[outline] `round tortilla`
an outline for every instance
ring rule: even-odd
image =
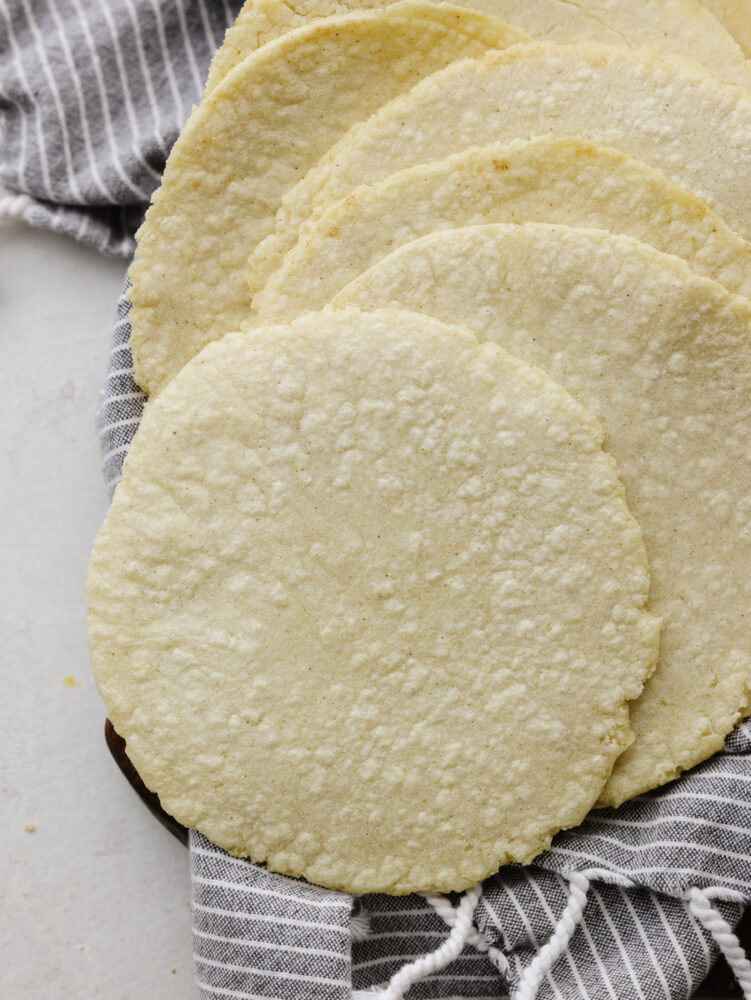
[[[390,311],[367,315],[352,311],[308,315],[293,325],[229,336],[204,350],[147,408],[109,512],[94,546],[88,577],[89,639],[95,676],[108,711],[138,771],[169,812],[219,845],[279,871],[352,892],[464,889],[511,860],[528,861],[547,846],[555,830],[578,824],[596,799],[618,754],[630,741],[627,700],[638,696],[657,656],[659,621],[644,611],[649,578],[640,530],[628,511],[614,461],[602,449],[602,428],[595,418],[549,377],[465,332],[424,317]]]
[[[702,202],[655,170],[616,150],[577,140],[546,138],[467,151],[439,162],[407,169],[373,186],[362,186],[303,228],[300,239],[252,303],[258,322],[278,322],[324,306],[341,288],[393,250],[415,238],[437,230],[492,222],[513,223],[533,221],[599,228],[628,235],[683,258],[696,273],[718,280],[733,292],[751,296],[751,247]],[[262,255],[261,246],[248,262],[251,272]]]
[[[517,25],[532,37],[566,44],[587,41],[618,45],[647,46],[659,52],[678,53],[704,64],[720,79],[738,86],[751,87],[751,78],[738,42],[742,41],[737,32],[743,20],[739,10],[731,16],[731,8],[748,7],[748,0],[711,0],[705,5],[713,8],[714,17],[696,0],[594,0],[572,3],[554,0],[460,0],[458,5],[485,12],[511,24]],[[214,58],[210,69],[207,89],[211,89],[250,52],[288,31],[316,19],[359,10],[388,7],[393,0],[294,0],[247,0]]]
[[[618,463],[630,507],[644,532],[652,579],[650,610],[663,618],[660,662],[630,716],[636,741],[617,763],[600,804],[614,805],[665,782],[719,750],[735,722],[751,708],[751,440],[751,303],[694,274],[679,260],[624,236],[532,224],[521,227],[494,225],[434,234],[404,246],[347,287],[333,302],[340,305],[397,305],[467,326],[482,338],[491,338],[528,363],[540,365],[603,420],[607,446]]]
[[[170,154],[161,185],[137,235],[138,247],[130,272],[131,340],[136,381],[151,395],[207,343],[240,326],[250,301],[243,275],[244,264],[257,242],[270,232],[283,195],[350,126],[428,74],[462,56],[479,55],[494,45],[501,47],[526,38],[524,34],[482,14],[449,6],[407,0],[388,9],[324,20],[289,33],[246,58],[194,111]]]
[[[472,147],[548,134],[579,138],[615,147],[661,171],[703,199],[742,237],[751,239],[751,100],[744,90],[721,86],[713,76],[687,61],[641,50],[592,45],[562,46],[537,42],[491,53],[480,59],[460,61],[433,75],[350,131],[283,199],[273,234],[265,242],[266,271],[256,281],[267,278],[281,264],[282,257],[296,242],[303,223],[362,184],[373,184],[407,167],[438,160]]]

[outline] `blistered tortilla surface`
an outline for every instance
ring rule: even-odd
[[[323,307],[345,285],[402,244],[433,231],[483,223],[517,223],[533,221],[599,228],[626,234],[685,259],[695,272],[718,280],[731,291],[751,296],[751,245],[731,230],[702,200],[678,187],[660,172],[616,150],[574,139],[549,137],[471,150],[434,163],[409,168],[372,186],[362,186],[302,228],[301,238],[253,301],[257,322],[286,321],[302,312]],[[252,255],[249,264],[251,270],[257,255]]]
[[[722,748],[724,737],[748,710],[751,687],[751,358],[751,305],[713,282],[693,275],[681,261],[623,236],[530,224],[524,227],[486,226],[433,234],[402,247],[345,289],[334,301],[343,305],[398,305],[471,328],[478,336],[496,341],[517,356],[544,369],[601,417],[606,429],[606,445],[618,463],[631,509],[643,530],[652,577],[650,610],[664,619],[660,661],[641,698],[631,708],[634,743],[619,760],[600,802],[611,806],[670,779]]]
[[[283,256],[296,242],[303,223],[363,184],[373,184],[407,167],[438,160],[473,147],[544,135],[578,138],[617,148],[657,169],[702,199],[745,239],[751,238],[751,100],[745,90],[724,86],[699,66],[677,57],[662,56],[650,51],[586,44],[567,46],[536,42],[458,62],[431,76],[349,131],[283,199],[273,231],[263,245],[267,277],[280,265]]]
[[[605,44],[647,46],[657,51],[681,54],[704,64],[722,80],[749,88],[750,79],[742,48],[750,30],[743,20],[749,10],[749,0],[707,0],[720,23],[696,0],[599,0],[580,2],[564,0],[461,0],[459,5],[486,12],[508,23],[517,25],[534,38],[569,43],[591,40]],[[287,31],[316,19],[358,10],[388,7],[392,0],[247,0],[213,60],[207,87],[213,87],[250,52]]]
[[[148,394],[155,395],[175,372],[207,343],[240,326],[250,302],[244,277],[245,262],[257,243],[271,230],[282,196],[348,128],[428,74],[457,58],[480,55],[490,47],[508,45],[527,36],[490,16],[447,5],[405,0],[388,8],[322,20],[289,33],[248,56],[202,102],[192,114],[170,154],[161,184],[137,236],[138,248],[130,270],[131,340],[136,381]]]
[[[234,335],[210,346],[149,403],[93,554],[88,577],[89,638],[96,681],[135,766],[169,812],[229,851],[321,884],[354,892],[464,889],[511,860],[528,861],[547,846],[555,830],[577,824],[599,795],[617,756],[631,741],[626,700],[638,696],[657,656],[659,622],[644,611],[649,578],[640,530],[629,513],[613,459],[602,450],[602,428],[595,418],[549,377],[463,331],[411,314],[345,312],[307,315],[292,326]]]

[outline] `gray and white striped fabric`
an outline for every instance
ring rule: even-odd
[[[439,998],[517,998],[645,1000],[689,998],[705,977],[720,941],[751,998],[751,969],[737,950],[730,930],[751,898],[751,725],[747,721],[728,739],[725,751],[670,786],[612,810],[594,812],[581,828],[561,835],[533,867],[507,867],[484,884],[474,907],[474,935],[457,935],[457,912],[448,900],[367,896],[358,900],[288,879],[228,856],[195,832],[190,838],[198,992],[206,1000],[349,1000],[354,990],[363,997],[412,962],[455,940],[458,957],[443,966],[436,961],[406,995],[412,1000]],[[238,4],[203,0],[0,0],[0,180],[12,193],[0,210],[97,246],[102,252],[130,255],[136,228],[180,125],[199,96],[210,56]],[[114,490],[146,400],[133,380],[127,298],[118,304],[114,341],[98,415],[106,482]]]
[[[133,236],[150,197],[159,182],[165,159],[192,107],[200,99],[209,61],[241,4],[235,0],[0,0],[0,184],[17,195],[4,209],[31,224],[63,232],[106,253],[128,257],[134,250]]]

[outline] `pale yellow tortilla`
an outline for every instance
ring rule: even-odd
[[[600,228],[633,236],[663,251],[680,255],[696,273],[716,279],[731,291],[751,296],[751,246],[731,231],[704,202],[675,185],[661,173],[616,150],[573,139],[543,138],[471,150],[435,163],[409,168],[370,187],[360,187],[303,228],[300,239],[252,302],[257,322],[280,322],[325,305],[342,287],[404,243],[433,231],[483,223],[536,221]]]
[[[288,34],[246,58],[195,110],[171,152],[162,181],[138,235],[138,249],[131,269],[132,343],[136,381],[150,394],[156,393],[177,370],[207,343],[238,327],[250,304],[242,270],[254,246],[273,228],[274,215],[284,194],[351,125],[423,77],[460,56],[480,55],[490,47],[508,45],[527,36],[485,15],[449,6],[409,0],[388,9],[321,21]]]
[[[482,338],[492,339],[528,363],[539,365],[600,416],[606,428],[606,445],[618,462],[629,504],[644,533],[652,577],[650,609],[664,620],[659,667],[630,713],[636,741],[618,762],[600,804],[614,805],[665,782],[719,750],[727,733],[751,705],[751,370],[751,303],[698,276],[679,260],[624,236],[532,224],[524,226],[484,226],[437,233],[403,246],[343,290],[333,304],[371,308],[387,304],[414,309],[449,322],[463,323]]]
[[[352,310],[307,316],[291,326],[233,335],[209,346],[149,404],[91,559],[88,577],[89,640],[96,681],[134,765],[169,813],[226,849],[280,871],[351,892],[461,891],[512,860],[526,862],[547,847],[555,830],[578,824],[596,799],[619,752],[630,742],[627,700],[638,696],[656,658],[660,622],[644,611],[649,579],[640,530],[628,511],[613,459],[602,450],[602,428],[592,415],[546,375],[465,332],[424,317],[388,311],[371,315]]]
[[[713,14],[735,39],[748,59],[751,55],[751,0],[703,0],[703,5]]]
[[[737,30],[743,16],[732,8],[748,7],[748,0],[714,0],[706,5],[693,0],[596,0],[460,0],[459,6],[482,11],[518,26],[532,37],[562,43],[574,43],[588,40],[615,45],[647,46],[659,52],[678,53],[704,64],[719,78],[731,84],[751,87],[751,78],[738,42],[744,43]],[[282,0],[247,0],[212,62],[207,87],[211,89],[250,52],[287,31],[319,18],[358,10],[387,7],[394,0],[297,0],[293,3]],[[706,6],[713,8],[714,17],[706,10]]]
[[[687,61],[640,50],[593,45],[529,44],[487,54],[483,59],[460,61],[433,75],[353,129],[285,196],[277,216],[275,231],[258,251],[252,294],[258,291],[296,241],[303,223],[362,184],[373,184],[407,167],[438,160],[475,146],[543,135],[572,136],[614,147],[658,169],[701,198],[744,238],[751,239],[751,99],[744,91],[719,85],[713,76]]]

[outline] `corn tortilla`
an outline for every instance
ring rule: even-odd
[[[256,253],[251,293],[257,292],[297,240],[302,224],[362,184],[373,184],[407,167],[438,160],[475,146],[547,134],[580,138],[614,147],[659,170],[702,199],[745,239],[751,238],[751,99],[742,89],[722,86],[711,75],[690,62],[647,51],[587,44],[574,46],[534,43],[488,53],[481,59],[459,61],[428,78],[354,128],[284,197],[273,233]]]
[[[258,322],[278,322],[324,306],[345,285],[400,245],[436,230],[484,223],[536,221],[599,228],[626,234],[685,259],[696,273],[714,278],[733,292],[751,296],[751,246],[731,231],[707,205],[653,169],[619,151],[575,139],[546,138],[469,150],[442,161],[406,169],[372,186],[362,186],[303,228],[300,239],[252,303]]]
[[[751,429],[751,303],[696,275],[681,261],[625,236],[531,224],[520,227],[495,225],[432,234],[400,248],[342,291],[333,303],[368,308],[393,304],[467,326],[482,338],[492,339],[528,363],[539,365],[600,416],[606,429],[606,445],[618,463],[630,507],[643,530],[652,577],[650,609],[663,619],[660,663],[630,715],[636,741],[618,761],[600,803],[613,805],[674,778],[721,748],[725,736],[750,707],[751,675]]]
[[[640,530],[628,511],[614,461],[602,448],[602,428],[592,415],[549,377],[466,332],[418,315],[348,311],[308,315],[291,326],[230,335],[203,351],[149,404],[91,558],[88,580],[89,640],[95,676],[110,715],[143,779],[170,813],[231,852],[314,882],[352,892],[464,889],[511,860],[528,861],[547,846],[556,829],[577,824],[596,799],[618,754],[630,741],[627,700],[638,696],[656,658],[660,622],[644,611],[649,578]]]
[[[490,47],[507,45],[527,36],[486,15],[446,5],[407,0],[388,9],[323,20],[290,33],[250,55],[196,108],[170,154],[161,185],[137,235],[138,247],[131,271],[131,340],[136,380],[150,395],[156,393],[175,372],[207,343],[238,327],[250,304],[242,272],[250,251],[273,227],[273,218],[285,191],[354,123],[423,77],[461,55],[479,55]]]
[[[740,46],[739,27],[744,22],[739,7],[748,7],[748,0],[713,0],[705,5],[693,0],[600,0],[574,3],[564,0],[460,0],[459,6],[482,11],[519,27],[532,37],[563,43],[573,43],[590,40],[606,44],[647,46],[659,52],[678,53],[704,64],[721,79],[738,86],[751,87],[751,78]],[[239,13],[212,62],[207,86],[210,90],[250,52],[288,31],[316,19],[359,10],[388,7],[393,0],[266,0],[248,0]],[[709,5],[720,22],[706,10]]]

